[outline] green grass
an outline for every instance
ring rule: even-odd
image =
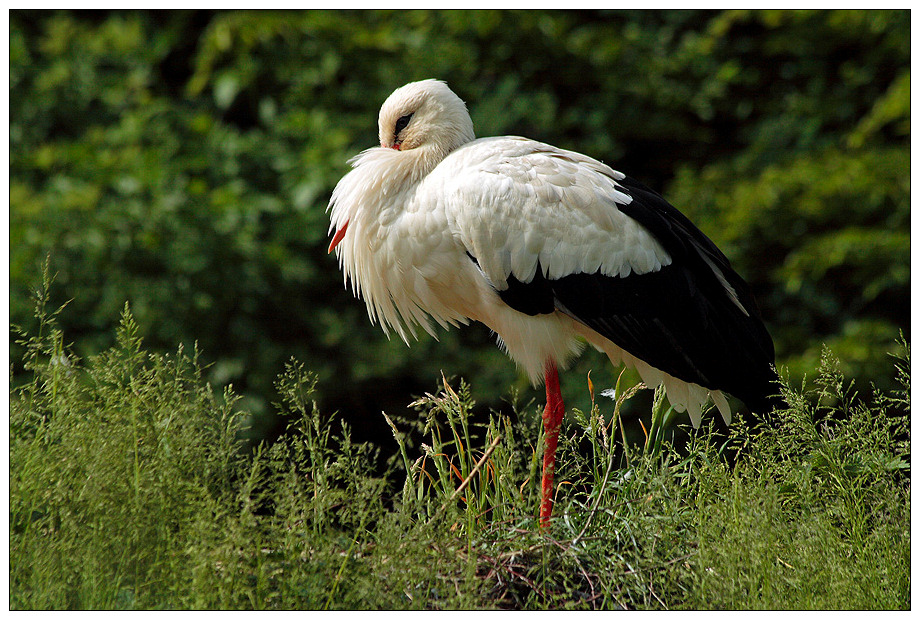
[[[469,386],[442,380],[436,392],[417,400],[418,428],[390,423],[398,455],[385,477],[374,473],[375,448],[352,441],[347,427],[315,407],[316,380],[302,364],[292,360],[277,381],[278,410],[288,417],[289,430],[277,443],[247,452],[238,440],[246,418],[229,386],[219,396],[202,380],[197,351],[163,355],[146,352],[127,307],[113,349],[84,361],[72,355],[46,306],[48,282],[37,303],[38,334],[21,334],[30,381],[10,391],[10,605],[11,609],[558,609],[910,609],[909,354],[893,363],[903,390],[858,399],[826,351],[815,389],[785,389],[790,408],[761,423],[742,419],[724,437],[711,429],[662,431],[671,417],[664,401],[657,401],[647,443],[624,450],[614,402],[600,397],[589,412],[569,411],[560,445],[556,513],[548,532],[537,524],[541,438],[536,404],[521,408],[520,424],[495,415],[483,425],[472,423]],[[663,438],[690,433],[679,449]]]

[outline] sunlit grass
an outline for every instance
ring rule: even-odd
[[[519,407],[518,422],[496,415],[475,424],[469,386],[442,378],[434,391],[411,404],[419,413],[417,426],[388,419],[399,454],[385,477],[374,473],[375,448],[352,441],[348,427],[315,407],[316,377],[293,359],[277,379],[278,410],[289,422],[288,432],[275,444],[244,452],[238,438],[245,417],[230,387],[217,396],[202,379],[197,352],[162,355],[145,351],[130,311],[125,309],[114,348],[86,361],[74,357],[46,307],[48,281],[37,297],[38,334],[21,334],[30,381],[10,393],[10,607],[14,609],[456,609],[460,608],[575,609],[749,608],[904,609],[910,608],[909,360],[894,360],[902,390],[858,399],[827,351],[817,372],[818,390],[784,389],[790,407],[761,422],[742,418],[727,434],[671,428],[665,400],[656,399],[644,444],[625,447],[617,411],[635,391],[618,385],[618,401],[598,397],[588,412],[569,411],[560,442],[554,520],[546,531],[536,522],[542,437],[537,404]],[[666,439],[673,433],[690,435],[679,450]]]

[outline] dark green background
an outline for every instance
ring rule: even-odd
[[[10,16],[10,321],[27,328],[33,325],[30,289],[40,282],[41,263],[50,254],[56,302],[72,301],[59,317],[77,355],[92,355],[110,344],[124,303],[129,302],[148,347],[168,351],[197,343],[214,385],[232,383],[254,415],[271,410],[275,378],[292,355],[318,373],[323,408],[381,423],[366,432],[390,434],[379,418],[381,409],[399,415],[415,394],[434,389],[441,371],[469,379],[479,402],[499,407],[513,385],[540,400],[479,325],[406,346],[368,323],[364,305],[346,290],[334,259],[327,255],[327,201],[349,158],[376,142],[376,110],[393,88],[430,76],[444,79],[468,103],[478,135],[519,134],[589,154],[659,190],[719,245],[754,288],[776,345],[779,363],[788,367],[795,384],[816,367],[822,345],[828,344],[861,386],[890,387],[893,368],[888,356],[901,329],[909,340],[910,13],[905,11],[332,12],[12,12]],[[617,375],[599,355],[589,354],[563,380],[570,404],[585,406],[587,370],[598,387],[611,387]],[[18,349],[11,336],[14,381],[20,374]]]

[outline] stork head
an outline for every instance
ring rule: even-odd
[[[399,150],[422,149],[436,152],[443,157],[465,143],[475,139],[472,122],[464,102],[442,81],[430,79],[407,84],[394,91],[382,105],[378,119],[380,146]]]

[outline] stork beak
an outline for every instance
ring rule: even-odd
[[[327,253],[332,253],[336,246],[341,242],[345,235],[348,225],[349,221],[346,221],[342,227],[338,229],[332,239],[328,249]]]

